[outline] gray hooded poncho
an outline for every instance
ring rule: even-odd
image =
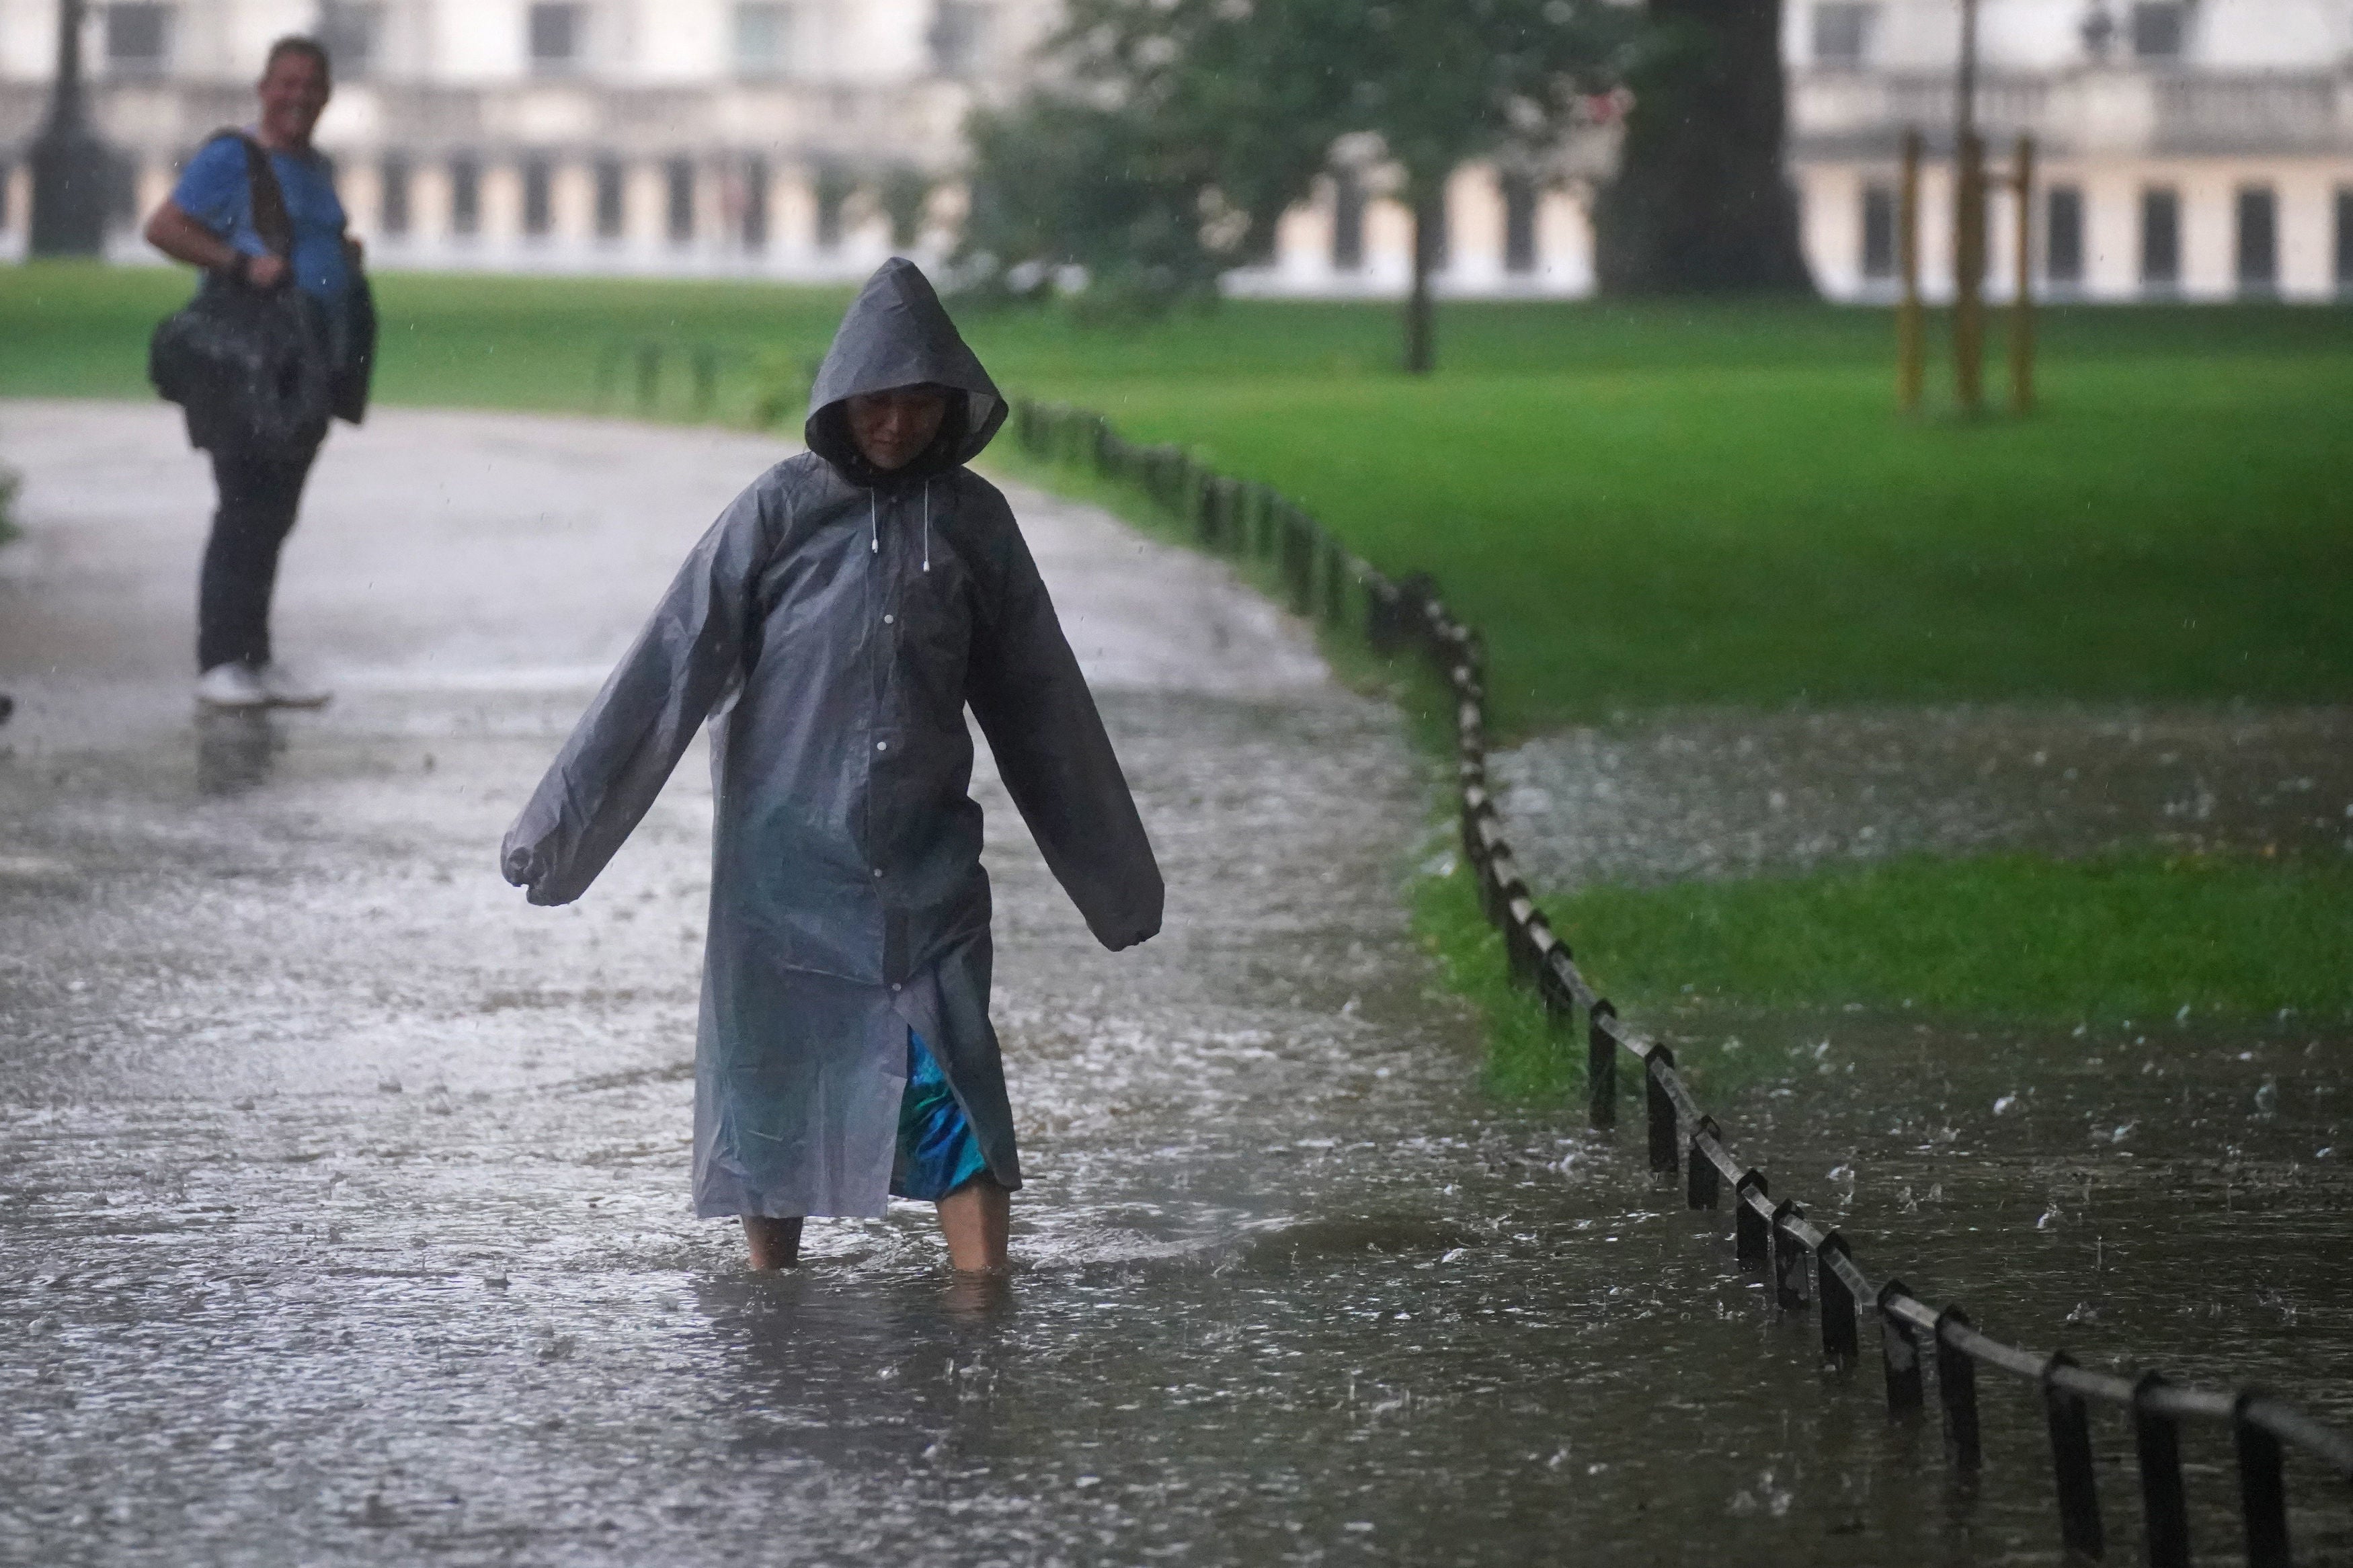
[[[973,752],[963,712],[968,704],[1047,862],[1104,946],[1118,951],[1157,932],[1164,886],[1124,777],[1028,548],[999,490],[965,468],[1003,423],[1005,405],[916,267],[895,259],[875,273],[849,310],[815,382],[805,452],[774,467],[731,504],[696,548],[503,841],[503,871],[539,905],[578,899],[645,813],[706,715],[713,715],[714,870],[698,1037],[693,1194],[698,1215],[881,1215],[885,1209],[912,1027],[938,1060],[997,1184],[1021,1182],[997,1039],[987,1016],[992,956],[980,808],[967,795]],[[949,389],[950,410],[937,442],[904,468],[875,472],[849,441],[844,404],[851,395],[922,383]]]

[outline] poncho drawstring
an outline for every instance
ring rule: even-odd
[[[923,487],[923,552],[922,570],[925,574],[931,571],[931,551],[932,531],[930,518],[930,479],[926,477]],[[879,554],[879,509],[874,491],[870,489],[870,553]]]

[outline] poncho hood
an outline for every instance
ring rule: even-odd
[[[843,319],[815,380],[805,432],[807,447],[853,483],[868,488],[932,476],[968,462],[986,447],[1007,417],[1007,405],[994,383],[962,338],[928,280],[913,262],[896,257],[881,266],[867,281]],[[919,384],[936,385],[951,393],[951,405],[938,438],[923,454],[897,470],[879,471],[858,452],[848,429],[846,402],[852,396]]]

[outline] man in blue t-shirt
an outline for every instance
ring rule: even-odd
[[[272,44],[259,87],[259,119],[250,134],[267,152],[292,226],[290,253],[276,255],[256,229],[245,145],[235,137],[218,136],[198,152],[145,226],[146,239],[169,257],[259,289],[297,287],[321,300],[331,332],[345,330],[359,258],[324,159],[311,148],[311,135],[332,93],[328,56],[313,39],[290,36]],[[272,658],[268,616],[280,549],[296,519],[304,483],[316,454],[316,443],[297,453],[257,453],[216,447],[211,455],[219,497],[200,577],[197,700],[210,709],[320,705],[330,694],[296,678]]]

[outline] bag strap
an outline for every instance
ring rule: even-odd
[[[271,165],[269,154],[256,139],[241,130],[230,129],[218,132],[214,139],[234,137],[243,147],[247,167],[252,226],[269,251],[283,259],[290,258],[294,238],[293,227],[282,189]]]

